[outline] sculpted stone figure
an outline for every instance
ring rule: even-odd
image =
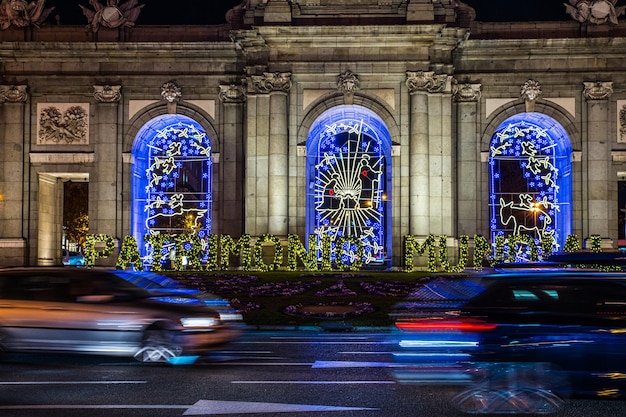
[[[589,22],[595,24],[603,24],[607,22],[616,25],[618,24],[618,17],[625,13],[626,6],[615,7],[617,0],[569,0],[569,4],[564,4],[566,8],[566,12],[574,19],[582,23]]]
[[[33,1],[29,3],[25,0],[3,0],[0,4],[0,27],[3,31],[11,26],[20,27],[27,27],[32,25],[37,26],[45,21],[45,20],[54,9],[54,7],[45,9],[45,0],[41,0]]]
[[[129,27],[134,25],[144,5],[139,5],[137,0],[129,0],[123,3],[119,4],[119,0],[107,0],[106,6],[95,0],[88,1],[95,10],[89,9],[81,5],[79,5],[89,21],[88,28],[95,32],[102,26],[108,28],[117,28],[123,26]]]

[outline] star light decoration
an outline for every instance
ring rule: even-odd
[[[149,150],[149,166],[145,172],[146,183],[145,192],[147,197],[144,208],[146,233],[158,231],[171,234],[182,233],[192,233],[203,239],[209,234],[211,229],[210,207],[212,202],[211,185],[211,170],[212,164],[210,143],[205,133],[197,129],[194,125],[179,122],[156,132]]]
[[[362,244],[363,263],[367,264],[384,260],[385,248],[384,236],[385,201],[384,178],[385,164],[381,141],[375,137],[374,130],[361,120],[343,120],[326,126],[321,133],[316,159],[314,184],[315,226],[318,253],[322,252],[323,236],[330,236],[333,243],[348,237],[359,239]],[[341,261],[348,265],[355,263],[357,254],[361,252],[360,246],[346,239],[340,252]]]
[[[555,150],[556,144],[543,128],[523,122],[509,125],[495,134],[491,142],[489,164],[491,179],[490,206],[492,242],[497,236],[512,235],[530,235],[538,243],[542,236],[550,236],[558,240],[559,233],[556,229],[556,217],[559,210],[559,171],[555,164],[556,154]]]

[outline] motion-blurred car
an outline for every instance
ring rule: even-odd
[[[120,277],[114,271],[94,269],[70,269],[59,267],[23,267],[0,270],[0,350],[13,352],[34,351],[66,352],[133,357],[143,362],[187,363],[235,339],[240,331],[221,321],[217,312],[203,304],[178,303],[175,299],[161,299]]]
[[[71,251],[66,250],[68,249],[63,249],[63,256],[62,261],[64,265],[73,266],[85,266],[85,261],[84,256],[81,252]]]
[[[418,296],[410,298],[396,309],[396,327],[401,331],[396,358],[405,365],[397,369],[396,376],[401,382],[434,385],[458,385],[463,387],[453,401],[460,410],[471,413],[555,413],[562,404],[561,398],[572,395],[607,397],[623,397],[626,391],[626,351],[623,347],[626,339],[626,275],[618,273],[604,273],[569,270],[553,271],[532,270],[485,275],[476,281],[476,294],[467,299],[429,309],[430,301]]]
[[[226,322],[243,323],[243,316],[239,311],[232,307],[229,301],[211,294],[192,288],[190,288],[175,280],[169,277],[152,272],[146,271],[132,271],[118,270],[115,273],[133,284],[145,289],[155,296],[168,297],[178,297],[178,302],[199,303],[204,304],[218,312],[222,321]]]

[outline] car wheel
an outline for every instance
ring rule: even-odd
[[[139,361],[145,363],[167,363],[172,359],[180,356],[183,350],[176,340],[176,332],[158,328],[152,328],[145,331],[141,349],[133,356]]]
[[[472,414],[551,414],[556,413],[563,407],[563,400],[552,390],[558,386],[563,387],[562,375],[554,372],[549,364],[535,363],[500,363],[496,364],[483,364],[479,373],[484,373],[485,378],[469,388],[456,395],[453,400],[454,405],[462,412]]]

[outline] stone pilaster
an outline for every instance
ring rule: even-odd
[[[93,85],[93,96],[96,102],[94,115],[95,133],[94,150],[95,162],[89,176],[89,188],[90,202],[99,202],[95,204],[89,204],[89,221],[90,233],[111,235],[118,238],[122,236],[121,225],[118,225],[122,210],[120,192],[116,184],[121,184],[123,180],[120,175],[121,157],[117,141],[121,139],[118,129],[119,124],[119,105],[121,97],[121,85]],[[107,262],[105,259],[98,262]]]
[[[252,76],[252,85],[257,92],[269,95],[269,123],[268,158],[267,163],[268,175],[259,177],[257,171],[257,178],[267,179],[268,197],[267,230],[262,232],[280,236],[286,236],[288,232],[288,211],[289,207],[288,184],[289,171],[288,158],[288,137],[287,98],[288,92],[291,87],[291,73],[265,73],[261,76]]]
[[[611,197],[610,190],[611,177],[610,166],[607,162],[611,160],[610,151],[610,131],[606,128],[609,124],[609,99],[613,92],[612,82],[585,82],[583,92],[587,105],[587,140],[584,146],[584,153],[583,160],[587,166],[583,168],[586,172],[587,184],[586,194],[587,198],[583,198],[587,205],[587,215],[582,217],[588,220],[588,224],[583,226],[583,232],[585,236],[598,235],[605,239],[610,237],[611,224],[614,223],[614,218],[611,214],[611,202],[615,199]]]
[[[410,184],[409,188],[410,204],[410,213],[409,230],[411,234],[424,236],[430,233],[451,234],[452,215],[451,192],[452,183],[451,172],[452,165],[451,156],[451,118],[450,83],[449,76],[420,71],[416,72],[408,71],[406,83],[411,95],[410,136]]]
[[[24,123],[25,117],[25,104],[28,98],[27,85],[0,85],[0,247],[3,265],[21,265],[25,259],[25,233],[26,227],[23,208],[23,199],[28,199],[27,191],[23,190],[24,174],[28,168],[28,161],[23,160],[29,149],[28,143],[25,139]]]
[[[472,236],[481,232],[477,227],[481,224],[480,217],[482,203],[479,200],[480,179],[479,175],[480,157],[480,150],[479,137],[476,131],[478,120],[478,103],[481,97],[481,84],[465,83],[453,85],[453,98],[456,102],[457,118],[457,136],[458,140],[457,147],[458,151],[457,160],[457,203],[458,211],[457,215],[458,235],[465,235]]]
[[[223,142],[220,161],[223,175],[222,183],[223,207],[221,207],[221,217],[223,221],[219,233],[228,234],[235,236],[240,236],[245,233],[243,221],[244,200],[243,191],[244,176],[243,163],[244,154],[243,123],[244,105],[246,98],[244,86],[231,84],[232,85],[220,85],[220,98],[223,108]]]

